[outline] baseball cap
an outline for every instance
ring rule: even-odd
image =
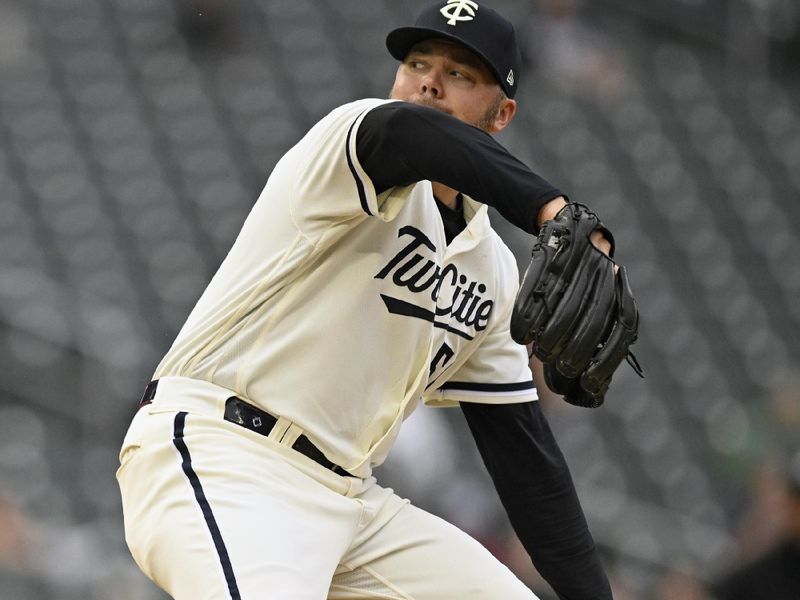
[[[490,8],[472,0],[449,0],[436,4],[422,11],[412,27],[402,27],[389,32],[386,41],[386,45],[391,55],[398,60],[403,61],[413,45],[424,40],[434,38],[442,38],[458,42],[471,50],[482,59],[493,74],[508,97],[513,99],[519,84],[521,58],[513,25],[498,13]]]

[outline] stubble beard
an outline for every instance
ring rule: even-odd
[[[495,98],[493,105],[488,109],[477,123],[473,123],[474,126],[488,133],[492,133],[492,129],[498,115],[504,96],[503,92],[498,92]]]

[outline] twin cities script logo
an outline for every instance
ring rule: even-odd
[[[440,9],[441,14],[448,19],[447,25],[455,26],[459,21],[469,21],[473,19],[479,7],[477,3],[471,0],[448,0],[445,6]]]
[[[422,306],[383,294],[381,296],[389,312],[394,314],[423,319],[432,323],[435,327],[445,329],[470,341],[475,337],[466,330],[473,327],[475,332],[485,330],[495,301],[480,297],[488,289],[484,283],[471,281],[452,264],[441,267],[433,260],[418,253],[426,248],[434,254],[437,248],[424,233],[412,226],[403,226],[398,233],[398,237],[409,236],[409,242],[375,275],[375,279],[384,279],[391,276],[391,281],[399,287],[406,288],[414,294],[429,295],[431,300],[436,304],[443,286],[453,288],[452,297],[432,311]],[[462,326],[451,324],[453,320]]]

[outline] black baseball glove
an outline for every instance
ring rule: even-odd
[[[602,404],[615,370],[625,358],[641,377],[642,370],[629,348],[637,339],[639,317],[625,268],[621,265],[615,274],[614,261],[595,247],[590,240],[592,231],[601,230],[613,245],[613,238],[594,213],[582,204],[570,203],[559,211],[554,220],[545,222],[540,231],[527,269],[515,301],[510,324],[512,339],[521,344],[532,344],[533,352],[544,364],[545,379],[549,388],[573,404],[586,407],[596,407]]]

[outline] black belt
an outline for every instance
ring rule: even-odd
[[[236,396],[232,396],[226,400],[224,419],[267,437],[277,422],[277,418],[270,414],[244,401]],[[343,468],[328,460],[322,452],[304,435],[300,435],[291,446],[293,450],[297,451],[337,474],[345,476],[353,476]],[[151,403],[155,396],[158,380],[148,383],[142,398],[139,403],[140,407]]]

